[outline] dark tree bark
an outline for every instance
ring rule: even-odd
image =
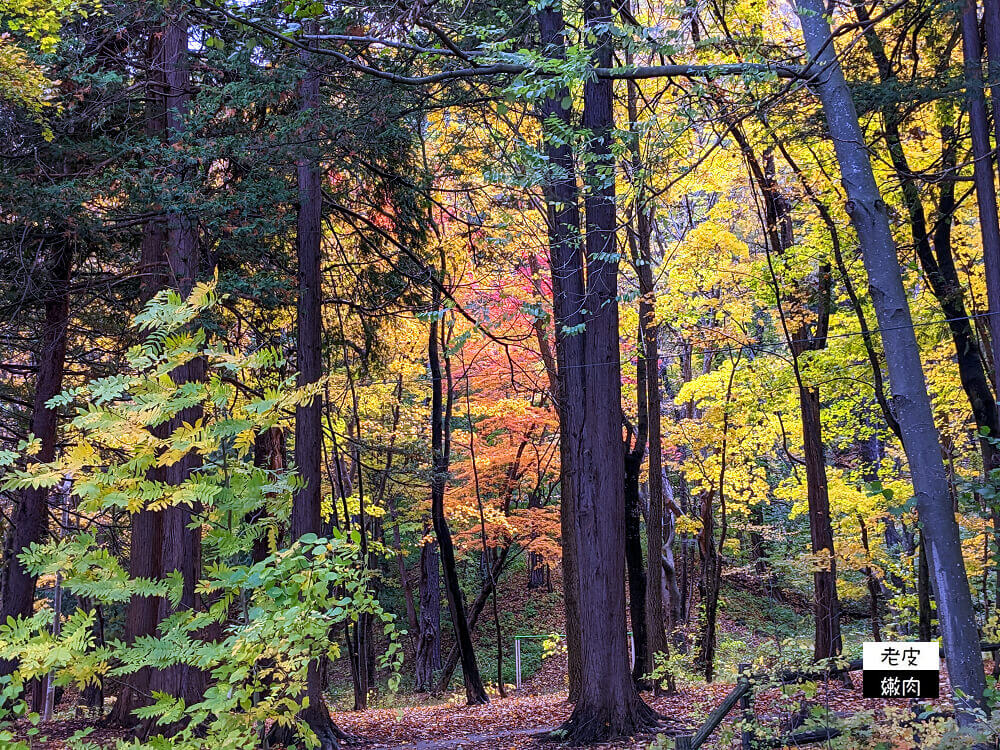
[[[129,574],[132,578],[154,578],[160,575],[160,540],[162,536],[162,513],[145,510],[131,514]],[[156,215],[144,224],[141,248],[141,273],[140,302],[145,304],[161,289],[167,287],[166,258],[167,225],[163,217]],[[167,134],[162,34],[150,32],[146,56],[147,64],[145,131],[147,135],[164,139]],[[123,678],[120,692],[106,720],[107,724],[119,727],[131,727],[137,723],[132,711],[150,703],[150,668],[144,667],[136,672]],[[133,597],[127,605],[124,637],[125,643],[132,643],[136,638],[156,634],[158,603],[154,597]],[[163,481],[162,469],[154,468],[147,475],[151,481]],[[167,424],[152,430],[153,434],[161,438],[166,436]]]
[[[658,328],[655,318],[651,242],[653,205],[648,200],[637,133],[632,135],[631,168],[637,194],[633,208],[634,224],[628,235],[639,286],[639,327],[637,336],[640,354],[637,364],[637,411],[638,433],[631,454],[626,454],[626,493],[627,539],[639,535],[638,471],[635,476],[635,493],[633,501],[631,472],[635,453],[641,449],[648,452],[648,497],[649,509],[646,520],[646,532],[648,565],[645,571],[637,571],[633,585],[633,568],[636,562],[641,563],[641,540],[634,542],[639,554],[628,551],[631,613],[635,643],[635,663],[632,677],[642,686],[642,676],[651,672],[654,667],[654,655],[667,649],[664,610],[664,571],[661,562],[664,526],[664,505],[662,459],[661,405],[659,383]],[[629,80],[627,91],[629,123],[638,122],[638,85]],[[645,594],[641,609],[632,601],[641,593]],[[639,629],[635,624],[639,618],[643,620]],[[631,64],[631,52],[626,61]],[[641,455],[638,462],[641,471]]]
[[[464,597],[459,583],[453,543],[444,511],[444,497],[450,462],[450,425],[452,413],[453,396],[449,374],[447,386],[447,404],[443,392],[445,388],[440,356],[441,343],[438,320],[436,316],[431,322],[429,337],[429,363],[432,381],[431,431],[433,458],[433,473],[431,482],[432,520],[440,552],[448,604],[460,652],[467,701],[470,706],[489,702],[480,674],[465,610]],[[439,295],[435,292],[435,303]]]
[[[65,239],[52,244],[48,272],[41,282],[41,292],[44,296],[44,318],[40,332],[35,391],[32,408],[30,431],[40,443],[35,459],[43,464],[55,459],[58,412],[46,403],[61,392],[65,364],[67,329],[69,318],[69,286],[72,264],[72,245]],[[28,617],[33,613],[36,583],[36,577],[25,569],[18,556],[29,545],[43,542],[48,534],[48,505],[49,493],[47,488],[29,488],[22,492],[13,517],[0,583],[3,599],[0,608],[0,622],[6,622],[8,617]],[[9,675],[16,669],[17,663],[0,661],[0,674]]]
[[[254,448],[254,466],[274,472],[283,471],[286,467],[286,448],[284,431],[278,427],[272,427],[255,435]],[[269,553],[269,541],[266,534],[261,534],[252,542],[251,556],[252,562],[256,563],[265,559]],[[252,515],[248,515],[248,521],[255,521],[267,515],[267,506],[262,506]],[[279,538],[283,535],[279,532]]]
[[[625,456],[624,492],[625,508],[625,551],[628,580],[629,610],[635,654],[632,676],[638,689],[645,688],[644,674],[647,657],[646,607],[647,585],[646,569],[643,558],[641,534],[641,516],[639,488],[639,477],[645,450],[639,447],[639,438],[636,438],[635,445]],[[640,360],[639,366],[644,372],[644,365]]]
[[[873,569],[870,564],[866,564],[863,571],[865,575],[869,593],[869,609],[873,640],[878,641],[882,640],[881,628],[880,603],[882,596],[882,591],[880,583]],[[871,549],[867,527],[863,515],[859,513],[857,517],[861,534],[862,544],[867,558],[871,560]]]
[[[1000,223],[995,182],[996,175],[992,163],[994,155],[991,145],[983,75],[983,52],[980,34],[976,0],[964,0],[961,17],[961,23],[966,94],[965,98],[971,134],[973,163],[973,172],[982,242],[989,315],[988,322],[994,371],[994,391],[1000,394]],[[995,11],[991,8],[986,12],[987,32],[995,37],[999,32]],[[991,69],[997,69],[997,58],[994,54]],[[1000,82],[992,81],[996,87]]]
[[[818,565],[814,573],[814,658],[818,660],[839,655],[842,649],[840,625],[839,601],[836,585],[836,564],[826,476],[824,451],[821,434],[819,390],[814,387],[803,387],[798,390],[803,424],[804,458],[806,471],[812,553],[817,556],[821,555],[829,562],[825,565]]]
[[[322,206],[321,171],[318,155],[313,148],[297,160],[296,168],[299,203],[297,221],[298,298],[296,319],[298,386],[302,387],[319,381],[322,375],[322,279],[321,272]],[[297,540],[310,533],[322,536],[323,528],[321,513],[322,457],[323,436],[322,423],[323,401],[318,392],[310,402],[297,407],[295,421],[295,463],[303,485],[293,498],[290,526],[292,540]],[[298,716],[318,737],[321,750],[336,750],[348,737],[332,720],[323,697],[320,663],[309,663],[305,695],[309,703]],[[305,70],[299,86],[299,107],[307,121],[312,121],[320,105],[320,74],[310,53],[303,51],[301,61]],[[271,734],[271,742],[288,744],[297,738],[288,728],[276,727]]]
[[[934,633],[932,623],[932,612],[930,588],[930,578],[926,548],[922,533],[918,547],[917,562],[918,631],[920,640],[927,642],[934,640]]]
[[[415,662],[415,681],[417,693],[431,690],[434,682],[434,672],[441,667],[440,593],[440,573],[437,543],[433,541],[425,541],[421,548],[419,592],[420,603],[419,622]]]
[[[697,539],[700,557],[700,572],[697,588],[704,612],[704,621],[697,637],[696,664],[705,676],[706,682],[711,682],[714,676],[718,598],[721,563],[715,541],[714,490],[706,490],[699,495],[699,516],[701,523]]]
[[[194,611],[197,607],[195,586],[200,573],[201,539],[199,528],[190,528],[194,511],[185,505],[166,508],[161,514],[159,576],[180,572],[183,582],[181,599],[176,608],[164,598],[157,601],[156,623],[178,610]],[[190,79],[188,63],[188,21],[183,8],[174,6],[166,10],[162,40],[163,98],[167,141],[172,144],[182,138],[190,100]],[[184,297],[190,293],[197,279],[200,258],[196,223],[193,217],[182,213],[172,212],[167,215],[165,252],[167,283]],[[151,672],[149,686],[151,692],[160,691],[183,699],[190,705],[201,701],[206,685],[206,673],[187,665],[180,664],[164,669]],[[189,454],[162,469],[163,480],[170,485],[180,485],[201,462],[197,456]],[[205,363],[200,357],[177,368],[169,374],[177,385],[205,378]],[[199,406],[181,411],[166,424],[166,433],[170,434],[185,422],[194,423],[202,414]],[[171,167],[173,181],[180,184],[193,178],[190,166],[179,163]],[[169,734],[171,730],[146,721],[139,734],[143,736],[161,733]]]
[[[643,322],[653,310],[640,310],[640,320],[637,335],[640,352],[636,368],[637,423],[634,431],[628,424],[624,445],[625,558],[628,582],[629,611],[635,655],[632,676],[638,690],[646,687],[643,677],[648,659],[646,598],[648,589],[645,564],[643,558],[641,530],[640,476],[648,442],[648,416],[647,371],[643,349],[645,341],[643,333]],[[637,240],[630,229],[629,241],[634,263],[637,269],[641,267]],[[642,306],[651,307],[647,298],[640,297]],[[650,547],[650,561],[655,559],[655,547]],[[634,105],[630,104],[630,109],[634,111]]]
[[[879,192],[854,104],[830,40],[831,30],[823,0],[797,0],[797,9],[807,50],[816,62],[810,85],[818,93],[835,150],[848,200],[848,211],[861,245],[872,299],[881,331],[893,394],[893,408],[901,427],[919,515],[923,525],[952,686],[969,697],[956,703],[956,716],[962,725],[977,721],[972,708],[982,706],[985,681],[972,600],[938,438],[895,245],[885,206]]]
[[[582,383],[564,378],[563,395],[567,412],[573,412],[565,435],[574,480],[570,495],[563,500],[570,507],[569,531],[571,550],[574,554],[576,613],[579,618],[579,643],[568,646],[579,648],[580,687],[572,714],[559,733],[570,743],[591,742],[632,735],[656,725],[657,714],[640,699],[629,671],[625,616],[625,513],[620,364],[614,166],[611,144],[613,125],[613,82],[591,79],[584,84],[583,126],[591,135],[585,180],[589,186],[584,201],[586,216],[586,292],[580,308],[587,313],[583,330],[564,338],[581,339],[560,364],[560,377],[572,370],[582,373]],[[585,23],[594,41],[592,62],[599,66],[610,66],[612,9],[609,0],[601,0],[585,7]],[[559,292],[573,294],[565,285],[567,272],[583,284],[584,258],[577,253],[567,258],[558,242],[553,250],[553,275],[562,276]],[[555,323],[565,331],[568,322],[557,315]],[[574,205],[576,196],[572,191],[567,197]],[[566,225],[563,236],[576,229]]]
[[[545,138],[545,152],[552,171],[544,186],[546,203],[559,393],[558,398],[560,434],[560,514],[570,702],[576,702],[580,695],[582,684],[580,605],[577,594],[578,588],[576,537],[573,528],[579,469],[575,464],[575,452],[572,446],[579,444],[583,434],[583,412],[579,405],[570,401],[584,393],[583,336],[576,333],[583,323],[584,299],[584,267],[579,199],[575,165],[571,146],[559,134]],[[561,8],[557,3],[540,7],[536,14],[543,53],[554,59],[565,59],[565,26]],[[568,86],[558,86],[540,106],[543,123],[550,119],[564,128],[573,128]]]

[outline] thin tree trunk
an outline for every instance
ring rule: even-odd
[[[407,615],[407,620],[412,636],[416,638],[418,631],[418,623],[413,595],[406,569],[405,557],[403,553],[397,508],[395,498],[391,493],[387,495],[386,491],[393,461],[395,444],[400,415],[400,403],[402,392],[402,376],[400,375],[397,383],[392,414],[392,428],[389,446],[386,459],[386,465],[382,473],[379,494],[380,499],[384,499],[392,524],[392,544],[396,558],[401,587],[403,591]]]
[[[322,210],[321,171],[317,152],[313,151],[297,161],[298,210],[297,223],[298,299],[296,319],[298,386],[302,387],[319,381],[322,375],[322,281],[321,268]],[[321,516],[323,431],[322,426],[323,399],[318,392],[310,402],[297,406],[295,421],[295,464],[303,485],[293,498],[290,526],[292,541],[311,533],[322,537],[323,525]],[[316,660],[308,665],[305,696],[309,703],[298,716],[317,736],[321,750],[336,750],[347,736],[332,720],[323,698],[320,664]],[[320,104],[320,75],[310,52],[303,51],[300,56],[305,72],[299,85],[299,108],[305,117],[312,121]],[[271,742],[288,744],[296,740],[293,730],[276,726],[271,735]]]
[[[821,421],[821,405],[818,388],[805,382],[798,360],[804,352],[825,348],[829,321],[831,289],[830,270],[827,265],[820,266],[818,289],[803,297],[815,297],[816,317],[814,326],[808,324],[789,330],[781,288],[773,264],[775,256],[781,260],[794,241],[791,205],[781,193],[776,179],[773,152],[769,149],[765,152],[763,169],[740,128],[733,128],[732,132],[741,145],[752,175],[760,188],[764,204],[763,220],[768,253],[767,260],[782,330],[792,357],[792,366],[798,392],[802,427],[803,455],[801,461],[805,467],[812,554],[817,558],[814,573],[814,659],[819,660],[839,655],[842,648],[838,597],[836,583],[836,565]],[[834,243],[838,242],[834,227],[830,233]]]
[[[698,542],[700,557],[700,573],[698,581],[698,591],[704,612],[704,620],[697,636],[696,663],[699,669],[705,676],[706,682],[712,682],[714,675],[717,613],[719,592],[716,582],[719,577],[716,572],[721,565],[715,541],[714,490],[708,490],[701,493],[699,500],[699,513],[701,524],[698,534]]]
[[[819,95],[834,146],[848,200],[848,210],[861,245],[872,299],[880,325],[893,394],[893,407],[901,428],[920,518],[924,526],[952,686],[969,697],[956,703],[956,714],[962,725],[976,721],[972,709],[982,705],[985,682],[972,601],[962,553],[958,527],[951,504],[940,446],[921,365],[920,356],[886,208],[880,196],[853,101],[830,40],[831,30],[823,0],[796,0],[807,51],[816,60],[812,85]]]
[[[559,376],[560,470],[562,560],[568,660],[569,701],[577,702],[583,685],[581,627],[574,514],[580,468],[576,467],[573,446],[583,439],[583,412],[576,401],[584,393],[583,336],[577,333],[582,323],[585,298],[579,198],[574,159],[570,144],[560,135],[543,132],[544,150],[553,171],[545,186],[557,365]],[[538,8],[536,17],[543,54],[554,59],[565,59],[565,28],[561,5],[547,4]],[[573,128],[570,92],[567,86],[559,85],[540,105],[542,122],[557,121],[564,128]]]
[[[649,510],[646,521],[646,534],[648,563],[643,579],[633,586],[630,566],[630,597],[638,596],[640,587],[646,596],[641,610],[633,605],[631,610],[635,643],[635,662],[633,677],[639,686],[643,675],[652,672],[655,653],[666,652],[667,646],[663,601],[664,578],[663,567],[657,561],[663,546],[664,512],[658,342],[659,329],[655,317],[651,240],[653,207],[647,199],[637,133],[633,134],[631,164],[633,179],[637,180],[633,213],[635,218],[634,235],[630,232],[629,238],[639,285],[639,321],[638,340],[640,355],[637,365],[641,372],[637,372],[637,403],[643,447],[648,453],[648,494]],[[632,129],[638,118],[638,85],[629,80],[627,91],[628,113]],[[638,474],[636,480],[635,512],[638,513]],[[631,505],[630,487],[626,485],[626,505]],[[640,615],[645,619],[638,630],[635,623]],[[633,511],[627,506],[627,518],[633,518]],[[639,450],[639,440],[637,436],[635,451]],[[637,561],[641,562],[641,544]],[[631,64],[631,52],[626,61]],[[627,471],[626,482],[631,481]]]
[[[635,660],[632,670],[632,676],[638,689],[642,689],[646,686],[643,678],[647,656],[646,611],[647,581],[642,549],[640,500],[639,493],[639,478],[644,451],[639,448],[638,439],[635,447],[625,457],[624,495],[625,505],[625,551],[628,580],[629,610],[635,654]],[[639,365],[644,371],[644,364],[640,359]]]
[[[468,611],[467,616],[470,632],[474,632],[482,612],[487,602],[495,593],[494,584],[499,581],[499,577],[509,558],[510,547],[504,547],[493,562],[494,576],[484,580],[483,587]],[[442,669],[435,692],[441,694],[447,691],[454,672],[460,660],[460,650],[457,642],[449,652]]]
[[[460,651],[467,701],[470,706],[489,702],[480,674],[465,610],[465,604],[458,577],[453,543],[444,511],[444,497],[450,461],[450,424],[452,412],[453,396],[449,374],[447,404],[443,394],[444,387],[440,356],[440,346],[439,322],[436,316],[431,322],[429,337],[429,363],[432,381],[432,407],[431,411],[432,429],[433,473],[431,482],[432,520],[439,547],[449,609]],[[439,294],[435,291],[435,304]]]
[[[842,649],[839,615],[839,601],[836,585],[836,562],[826,477],[824,452],[821,434],[819,391],[816,387],[799,388],[800,405],[803,423],[804,457],[806,469],[811,541],[813,554],[817,557],[817,566],[814,572],[814,658],[818,660],[839,655]],[[822,556],[824,563],[818,562]]]

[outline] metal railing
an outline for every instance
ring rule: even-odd
[[[515,688],[520,689],[522,685],[522,661],[521,644],[522,640],[547,640],[555,638],[565,639],[565,634],[545,634],[541,635],[517,635],[513,637],[515,656]],[[635,647],[633,634],[630,630],[627,634],[629,646],[630,664],[630,668],[634,667],[635,661]]]

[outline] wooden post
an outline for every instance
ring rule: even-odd
[[[693,738],[689,735],[685,735],[683,736],[677,736],[675,744],[675,750],[693,750]]]
[[[752,703],[752,687],[750,683],[750,664],[743,663],[738,665],[739,681],[747,684],[748,690],[740,697],[740,706],[742,711],[741,750],[753,750],[754,744],[754,730],[755,716]]]

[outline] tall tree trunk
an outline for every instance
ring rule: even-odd
[[[156,623],[160,622],[177,611],[194,611],[198,605],[195,589],[201,566],[201,533],[199,527],[191,528],[194,509],[184,506],[173,506],[163,510],[161,519],[159,577],[180,573],[183,583],[180,600],[176,606],[166,599],[157,600]],[[166,9],[162,41],[163,91],[167,143],[177,143],[182,139],[190,101],[190,79],[188,63],[189,26],[184,8],[177,4]],[[200,261],[196,220],[191,216],[178,211],[167,214],[165,253],[167,283],[183,296],[188,295],[196,282]],[[151,672],[149,684],[150,692],[163,692],[182,699],[189,705],[199,702],[203,696],[208,675],[186,663]],[[180,485],[201,462],[196,454],[188,454],[162,469],[163,481],[169,485]],[[177,385],[205,379],[205,362],[199,358],[174,369],[169,375]],[[166,424],[168,435],[185,423],[195,423],[202,414],[201,407],[191,407],[180,412]],[[194,178],[190,166],[179,162],[171,168],[174,184],[181,184]],[[169,735],[174,728],[159,726],[147,720],[140,731],[140,736],[164,733]]]
[[[625,512],[625,550],[628,579],[629,610],[635,654],[635,659],[632,669],[632,676],[639,690],[646,686],[642,676],[646,673],[647,652],[646,611],[647,581],[641,541],[640,476],[644,451],[640,451],[637,440],[636,447],[625,456],[624,490]],[[640,359],[639,368],[645,368]],[[655,554],[650,558],[655,561]]]
[[[699,515],[701,523],[697,538],[700,556],[700,572],[697,588],[704,612],[704,620],[697,636],[696,663],[708,683],[713,680],[716,643],[717,638],[716,631],[719,588],[716,582],[719,578],[717,571],[721,565],[715,541],[714,490],[702,491],[699,497]]]
[[[800,358],[805,352],[825,349],[831,303],[831,282],[829,265],[821,265],[818,272],[818,290],[809,290],[802,283],[798,291],[805,300],[814,299],[815,322],[803,324],[790,331],[779,279],[773,267],[774,258],[783,260],[786,252],[794,243],[791,205],[782,193],[777,182],[773,152],[770,148],[765,151],[763,168],[739,128],[732,131],[741,145],[752,174],[763,195],[764,211],[763,221],[768,252],[768,265],[783,333],[792,357],[792,366],[799,398],[803,445],[803,463],[805,467],[811,544],[811,551],[815,557],[813,606],[814,612],[814,658],[818,660],[838,655],[842,648],[839,600],[836,583],[836,565],[821,421],[821,404],[818,388],[805,381],[800,366]],[[830,227],[832,241],[835,247],[840,243],[834,227]]]
[[[444,497],[450,461],[450,424],[452,412],[453,395],[449,376],[447,400],[446,405],[443,392],[444,388],[440,357],[439,322],[436,316],[431,322],[429,337],[429,363],[432,381],[432,406],[431,411],[432,429],[433,473],[431,482],[432,520],[440,552],[448,604],[460,652],[467,701],[470,706],[489,702],[480,674],[466,614],[464,598],[458,577],[453,543],[444,511]],[[438,294],[435,290],[435,304],[438,300]]]
[[[1000,437],[1000,418],[976,336],[964,302],[964,289],[958,276],[951,246],[952,217],[955,209],[955,181],[944,180],[939,189],[937,220],[932,242],[928,228],[921,195],[904,151],[900,131],[902,117],[897,105],[887,102],[882,108],[882,118],[890,157],[899,179],[916,252],[933,293],[941,306],[954,342],[960,379],[969,401],[979,434],[985,475],[988,481],[990,471],[1000,467],[1000,453],[989,437]],[[974,37],[963,46],[967,73],[967,97],[975,160],[974,177],[978,193],[981,185],[987,203],[979,202],[980,215],[986,212],[986,220],[981,222],[981,232],[987,268],[989,310],[995,310],[997,282],[990,275],[998,270],[996,241],[1000,236],[996,213],[996,198],[988,152],[989,139],[980,63],[981,54],[973,0],[971,9],[967,7],[962,22],[963,35],[970,32]],[[857,4],[854,11],[865,27],[864,36],[883,83],[890,84],[895,81],[895,71],[864,5]],[[955,170],[954,125],[942,117],[942,172]],[[1000,509],[993,502],[990,507],[994,533],[994,545],[1000,548]],[[996,0],[987,2],[987,31],[991,30],[991,9],[997,6]],[[989,330],[1000,324],[996,314],[989,317]],[[999,566],[995,571],[1000,591],[1000,570]],[[990,338],[995,349],[998,340],[995,335]],[[994,281],[992,293],[988,288],[991,277]],[[992,67],[998,55],[992,55]]]
[[[583,412],[572,399],[578,399],[584,391],[583,338],[578,332],[583,322],[584,298],[584,280],[579,199],[575,164],[571,146],[561,135],[544,130],[543,137],[546,157],[553,170],[544,187],[546,204],[559,392],[558,399],[560,434],[560,515],[563,577],[568,660],[569,700],[576,703],[583,685],[580,604],[578,597],[578,583],[576,537],[573,530],[575,503],[579,473],[573,448],[583,438],[582,427]],[[536,14],[543,54],[554,59],[566,59],[565,25],[560,3],[541,5]],[[554,121],[566,128],[574,128],[568,86],[560,85],[540,105],[543,130],[547,121]]]
[[[560,368],[561,377],[570,370],[582,371],[582,382],[564,388],[566,410],[583,412],[573,418],[568,436],[574,484],[569,498],[571,547],[575,554],[575,593],[580,627],[578,649],[581,681],[574,710],[560,733],[570,744],[630,736],[655,725],[658,716],[640,698],[630,675],[625,622],[625,516],[619,332],[614,163],[611,147],[613,120],[613,88],[611,80],[588,79],[584,86],[583,128],[591,133],[586,178],[586,295],[581,309],[587,312],[585,327],[573,337],[582,339],[573,352],[579,359],[568,357]],[[610,67],[612,10],[610,0],[600,0],[585,7],[585,24],[594,41],[592,64]],[[584,260],[578,253],[571,260],[559,254],[553,265],[554,276],[568,270],[582,281]],[[557,317],[557,324],[565,329],[568,322]]]
[[[992,160],[994,155],[991,145],[983,75],[983,52],[981,43],[976,0],[964,0],[961,17],[965,82],[965,98],[971,134],[973,162],[973,172],[983,250],[989,316],[988,323],[994,372],[994,391],[1000,395],[1000,221]],[[987,30],[995,33],[995,18],[991,8],[987,13]],[[997,68],[995,56],[990,68]]]
[[[641,641],[636,636],[634,678],[639,685],[642,675],[652,672],[654,655],[667,649],[663,602],[664,572],[659,560],[663,546],[664,512],[658,342],[659,331],[655,316],[651,242],[653,206],[647,197],[638,133],[633,132],[631,140],[631,166],[636,192],[633,210],[634,218],[634,233],[630,231],[629,238],[640,291],[638,341],[637,404],[640,424],[639,432],[644,434],[643,447],[648,453],[648,494],[649,510],[646,521],[646,534],[648,563],[644,581],[639,582],[645,594],[642,610],[632,605],[633,633],[639,633],[635,626],[636,619],[642,614]],[[635,81],[629,81],[627,91],[628,115],[633,131],[638,120],[638,87]],[[630,490],[626,485],[627,518],[632,516]],[[630,598],[639,594],[639,587],[633,587],[630,565]],[[636,476],[636,515],[638,511],[638,476]],[[626,63],[633,63],[629,51]]]
[[[160,565],[163,512],[143,510],[130,515],[131,527],[129,565],[129,575],[133,578],[154,578],[160,575]],[[163,216],[155,215],[144,224],[141,247],[141,273],[140,302],[145,304],[161,289],[167,286],[166,252],[167,226]],[[149,35],[147,51],[147,65],[145,131],[151,137],[165,139],[167,131],[162,35],[154,30]],[[107,724],[119,727],[131,727],[137,723],[132,711],[150,703],[150,667],[144,667],[122,679],[122,687],[106,720]],[[159,605],[157,598],[136,596],[127,604],[124,634],[124,641],[130,644],[138,637],[155,635]],[[163,471],[159,468],[152,468],[146,475],[152,481],[163,481]],[[152,429],[153,434],[161,438],[167,435],[168,424]],[[161,208],[154,205],[153,210],[157,211]]]
[[[319,381],[322,375],[322,277],[321,272],[322,206],[321,171],[317,149],[313,148],[297,161],[298,212],[297,221],[298,299],[296,313],[298,386],[302,387]],[[303,485],[293,498],[290,526],[292,540],[297,540],[307,534],[323,535],[321,508],[322,489],[323,401],[318,392],[311,401],[296,408],[295,425],[295,464]],[[298,715],[315,734],[320,742],[320,750],[336,750],[347,736],[332,720],[323,697],[321,668],[317,660],[308,665],[305,696],[309,703]],[[300,56],[304,72],[299,87],[299,108],[306,121],[313,121],[320,104],[320,75],[312,55],[304,50]],[[271,742],[288,744],[296,739],[292,731],[276,726],[271,735]]]
[[[872,299],[881,331],[893,394],[893,404],[902,432],[920,518],[923,522],[952,686],[969,697],[956,703],[956,714],[962,725],[976,721],[971,708],[982,706],[985,682],[972,601],[962,553],[958,527],[951,504],[944,466],[899,263],[885,205],[880,196],[853,101],[830,40],[831,30],[823,0],[796,0],[807,51],[815,59],[812,85],[820,97],[848,198],[848,210],[861,245]]]
[[[30,432],[41,443],[34,460],[45,463],[55,460],[58,412],[46,403],[61,392],[65,363],[69,314],[69,285],[72,263],[72,246],[68,240],[59,240],[52,244],[48,273],[42,282],[44,298],[44,318],[40,335]],[[5,550],[0,589],[2,600],[0,607],[0,622],[6,622],[8,617],[29,617],[34,611],[36,577],[25,569],[18,556],[30,545],[43,542],[48,534],[48,488],[39,487],[24,490],[13,516],[9,547]],[[17,662],[0,662],[0,674],[7,675],[16,670]]]

